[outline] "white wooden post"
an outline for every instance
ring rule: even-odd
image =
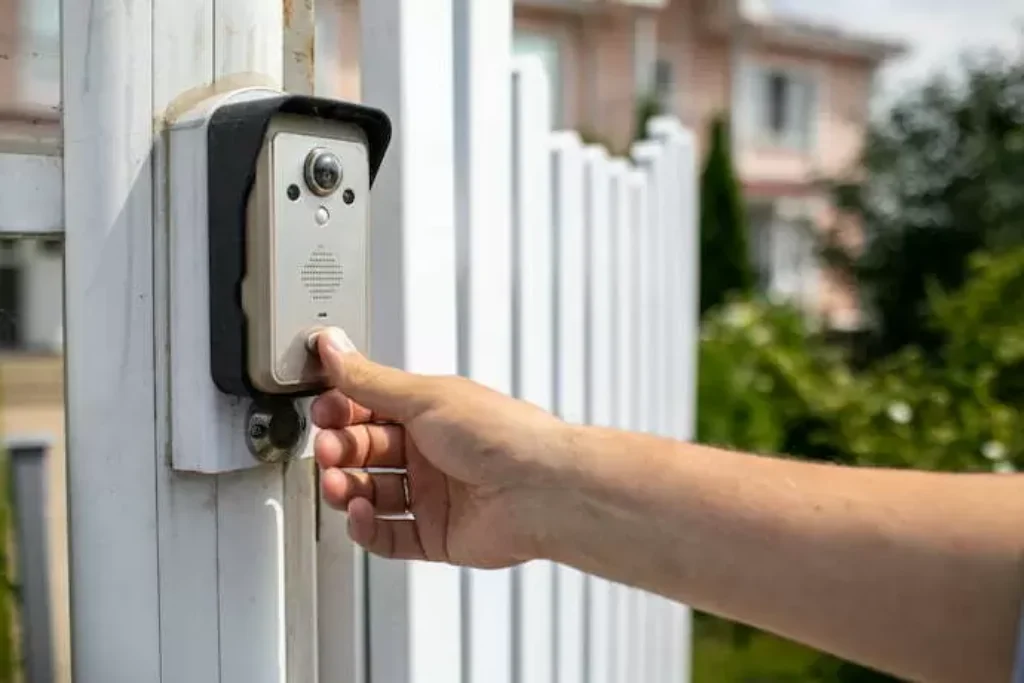
[[[512,0],[454,0],[456,226],[458,239],[460,373],[504,393],[512,393],[512,307],[510,198],[511,186],[511,80]],[[463,577],[464,655],[470,683],[500,683],[510,680],[512,665],[512,635],[511,572],[507,570],[486,571],[466,570]]]
[[[312,65],[287,45],[312,44],[312,20],[305,6],[287,15],[277,3],[236,0],[130,0],[62,4],[63,39],[64,162],[66,235],[66,324],[73,668],[75,681],[253,681],[315,680],[316,643],[314,502],[310,462],[258,467],[245,448],[244,403],[218,395],[209,377],[205,235],[190,199],[200,178],[170,178],[170,155],[162,131],[166,123],[212,92],[256,84],[308,92]],[[240,464],[240,472],[215,476],[182,474],[169,467],[206,452]]]
[[[584,231],[583,151],[579,136],[573,132],[560,132],[552,135],[553,207],[555,238],[556,290],[555,302],[556,338],[555,399],[558,412],[565,421],[582,424],[586,417],[586,365],[584,361],[586,320],[586,257]],[[561,566],[556,571],[556,617],[557,682],[562,683],[584,683],[584,656],[585,626],[583,618],[584,592],[584,574],[572,568]]]
[[[379,361],[423,373],[452,374],[457,371],[456,247],[454,210],[452,0],[374,0],[361,5],[363,101],[382,108],[391,115],[394,129],[393,143],[374,187],[371,241],[372,331],[371,354]],[[413,683],[462,680],[461,603],[459,570],[441,565],[392,561],[368,558],[369,679],[371,683]]]
[[[70,567],[74,679],[86,683],[105,681],[160,681],[161,672],[156,433],[154,422],[152,235],[152,103],[150,99],[152,64],[150,4],[62,3],[62,26],[77,28],[65,32],[63,50],[66,249],[66,349],[69,463]]]
[[[632,283],[629,307],[632,312],[632,353],[630,369],[631,378],[630,396],[634,411],[628,428],[633,431],[647,431],[651,421],[650,401],[651,371],[650,322],[651,317],[649,255],[651,209],[650,205],[651,183],[649,172],[635,168],[628,174],[632,202],[630,219],[631,229],[631,249]],[[629,680],[648,681],[649,653],[645,646],[646,640],[648,594],[638,589],[631,589],[628,600],[630,636],[627,646],[627,659],[629,663]],[[633,147],[632,154],[638,165],[656,159],[657,149],[648,143],[641,143]]]
[[[585,360],[587,365],[587,417],[589,423],[605,427],[611,426],[614,407],[613,383],[612,308],[613,299],[610,182],[608,152],[601,146],[588,146],[585,151],[585,239],[587,258],[587,319]],[[597,683],[607,681],[609,673],[609,652],[611,644],[610,613],[610,584],[599,577],[588,577],[584,618],[587,630],[586,647],[587,658],[585,681]]]
[[[512,78],[513,143],[512,208],[514,255],[513,279],[514,283],[514,388],[517,396],[547,410],[554,410],[554,236],[552,226],[551,160],[548,142],[551,131],[549,85],[542,62],[536,58],[518,58],[514,64]],[[553,683],[555,657],[553,613],[554,605],[554,565],[545,561],[529,563],[517,569],[515,598],[514,667],[516,683]]]
[[[660,141],[666,154],[666,182],[676,190],[667,194],[664,257],[668,260],[665,286],[669,303],[667,338],[670,351],[666,359],[671,380],[667,398],[671,411],[667,435],[679,439],[692,439],[695,425],[699,290],[699,236],[697,228],[697,184],[695,142],[691,133],[683,128],[675,118],[659,117],[649,123],[652,137]],[[680,655],[671,661],[669,674],[673,680],[688,679],[690,667],[691,614],[687,607],[672,604],[669,615],[668,646]]]
[[[665,314],[663,281],[663,263],[664,179],[665,153],[660,144],[644,141],[634,145],[632,152],[636,164],[644,172],[647,188],[645,220],[641,226],[639,262],[642,268],[640,319],[640,354],[642,361],[641,413],[644,417],[643,430],[653,434],[664,434],[666,410],[664,404],[665,387],[664,368],[665,348],[663,332]],[[661,598],[644,592],[641,599],[642,622],[637,626],[644,635],[640,651],[642,680],[661,683],[661,661],[665,654],[657,639],[664,632],[660,608]]]

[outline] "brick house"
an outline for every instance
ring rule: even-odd
[[[663,111],[674,114],[704,138],[715,115],[728,112],[732,121],[734,158],[750,211],[752,256],[762,272],[762,286],[775,296],[794,299],[833,328],[852,329],[862,324],[853,290],[819,266],[808,229],[837,223],[828,198],[815,188],[815,180],[838,174],[855,164],[867,127],[874,77],[881,65],[904,52],[901,44],[774,16],[766,3],[737,0],[518,0],[515,15],[515,50],[540,56],[548,66],[554,92],[554,116],[558,126],[596,133],[614,149],[625,149],[634,134],[638,101],[647,96],[657,97]],[[845,224],[845,238],[857,242],[857,225]]]

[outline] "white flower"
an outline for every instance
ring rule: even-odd
[[[724,317],[725,323],[730,327],[734,329],[742,329],[750,326],[754,321],[755,313],[748,304],[732,304],[727,310]]]
[[[770,343],[772,338],[771,332],[763,326],[756,326],[751,332],[751,339],[754,345],[761,347]]]
[[[910,406],[904,402],[895,402],[888,407],[887,412],[888,417],[896,424],[905,425],[909,424],[913,418],[913,412]]]
[[[1007,457],[1007,449],[1000,441],[989,441],[982,446],[981,453],[987,459],[994,462],[1004,461]]]
[[[993,471],[998,474],[1012,474],[1016,473],[1015,467],[1010,463],[1006,461],[1000,461],[993,466]]]

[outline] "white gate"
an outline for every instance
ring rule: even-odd
[[[169,177],[165,125],[179,112],[208,94],[255,83],[311,94],[317,81],[312,0],[64,0],[62,6],[63,154],[43,159],[0,151],[0,173],[20,175],[33,189],[22,198],[0,195],[0,212],[43,213],[63,205],[73,666],[75,683],[270,683],[315,681],[343,683],[683,683],[689,680],[689,611],[664,599],[543,561],[492,573],[366,557],[346,540],[343,515],[318,510],[312,462],[306,459],[280,466],[256,465],[224,475],[181,474],[170,469],[171,456],[217,450],[245,457],[244,402],[225,399],[207,379],[186,373],[206,363],[206,241],[189,230],[189,206]],[[540,62],[511,59],[511,0],[362,0],[361,24],[363,100],[391,114],[395,136],[373,192],[371,356],[417,372],[463,374],[579,421],[688,439],[694,420],[698,250],[695,140],[675,119],[656,119],[626,160],[582,143],[577,133],[551,130],[549,92]]]

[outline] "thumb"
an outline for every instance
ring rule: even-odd
[[[409,419],[418,412],[424,402],[422,387],[416,376],[401,370],[376,363],[361,355],[345,332],[337,328],[329,328],[316,335],[316,348],[330,384],[352,400],[379,415],[399,420]]]

